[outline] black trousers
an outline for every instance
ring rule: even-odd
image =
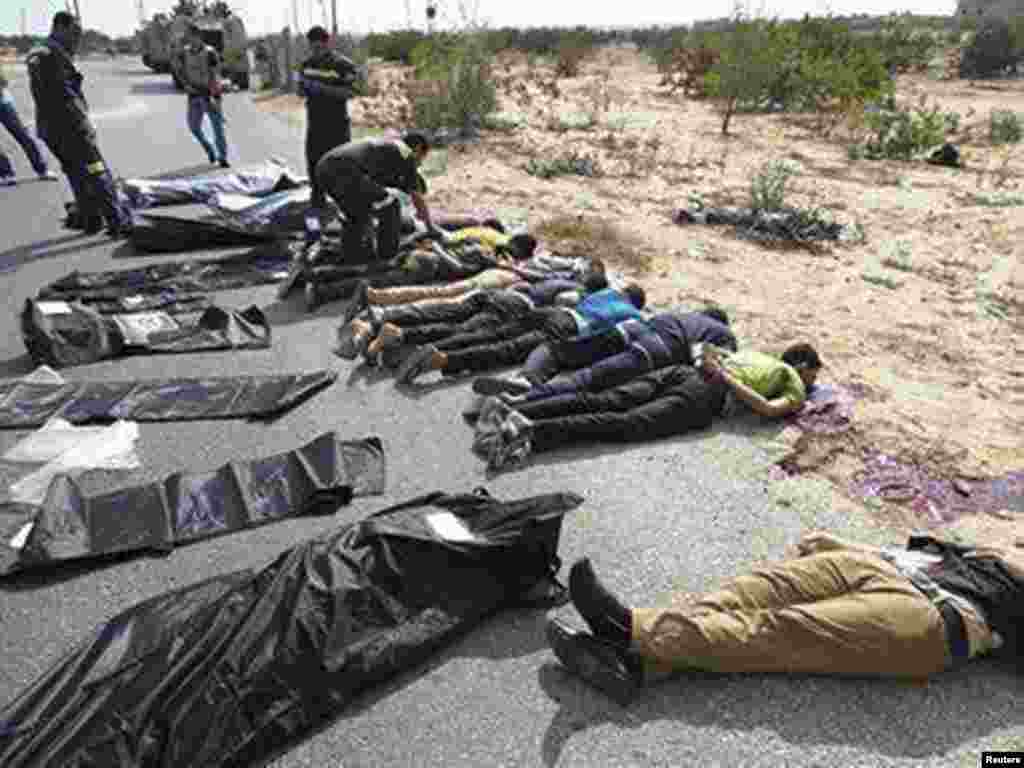
[[[60,163],[72,189],[79,214],[85,222],[101,218],[110,226],[115,227],[129,223],[129,216],[117,199],[113,179],[93,134],[74,130],[55,130],[51,128],[41,138]]]
[[[578,334],[578,326],[573,313],[561,308],[531,310],[519,320],[503,323],[495,328],[452,337],[437,345],[443,351],[451,350],[443,373],[447,375],[469,372],[478,372],[522,363],[534,349],[545,343],[563,340]]]
[[[325,154],[336,147],[351,141],[351,121],[338,122],[325,126],[315,125],[307,113],[307,129],[305,147],[307,170],[311,185],[311,204],[316,207],[323,207],[326,202],[325,190],[317,180],[315,171],[316,165]]]
[[[384,200],[388,194],[385,188],[378,184],[354,161],[346,157],[334,157],[326,168],[324,162],[318,161],[314,175],[315,182],[322,191],[332,198],[346,218],[341,241],[343,256],[348,257],[364,256],[363,243],[372,216],[374,203]],[[397,229],[400,224],[400,214],[398,206],[386,208],[388,236],[397,250],[398,238]]]
[[[540,452],[571,444],[586,442],[632,442],[650,440],[708,427],[721,411],[727,386],[719,376],[709,382],[697,369],[684,365],[653,371],[620,386],[598,392],[583,392],[559,395],[522,404],[516,408],[535,423],[532,437],[533,451]]]
[[[627,344],[625,335],[616,328],[599,334],[585,337],[574,337],[559,342],[542,344],[530,353],[522,370],[522,375],[536,385],[546,382],[563,370],[575,370],[588,367],[599,361],[625,351]]]

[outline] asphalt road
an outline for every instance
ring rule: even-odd
[[[86,478],[93,487],[125,486],[187,468],[199,470],[295,447],[329,429],[349,437],[382,436],[389,461],[388,494],[346,507],[334,517],[291,521],[179,549],[166,558],[142,557],[46,579],[26,579],[0,584],[0,707],[105,618],[143,599],[229,570],[262,566],[295,542],[429,490],[467,491],[483,484],[502,499],[563,490],[581,493],[586,503],[566,520],[561,554],[567,563],[589,554],[608,583],[634,604],[649,604],[672,589],[706,589],[758,558],[779,556],[809,527],[824,526],[845,534],[886,537],[832,511],[820,486],[810,482],[770,482],[762,440],[772,428],[727,424],[700,435],[623,448],[587,448],[555,454],[490,480],[470,451],[471,434],[458,415],[470,399],[468,383],[440,384],[429,378],[412,396],[330,353],[342,306],[333,305],[307,316],[298,303],[278,302],[270,287],[219,293],[217,300],[227,306],[263,305],[275,325],[272,351],[124,359],[70,370],[66,376],[95,380],[178,375],[271,373],[331,368],[340,372],[339,382],[269,426],[239,421],[141,425],[142,471]],[[545,646],[541,612],[501,615],[419,669],[364,697],[329,727],[289,751],[274,766],[679,766],[979,766],[981,749],[1024,747],[1024,685],[994,665],[980,663],[922,686],[883,681],[686,675],[653,689],[629,709],[621,709],[565,675]],[[71,271],[128,267],[155,260],[101,237],[79,237],[60,228],[65,186],[31,181],[0,192],[0,269],[3,281],[0,376],[20,376],[32,370],[17,328],[16,311],[40,286]],[[186,131],[184,98],[133,60],[84,64],[102,148],[117,175],[140,176],[203,166],[204,153]],[[257,110],[246,95],[231,95],[225,103],[233,161],[253,163],[275,155],[302,169],[302,127]],[[24,117],[32,118],[23,72],[16,68],[13,90]],[[5,133],[0,139],[23,174],[31,175],[24,157]],[[0,451],[5,451],[26,433],[2,432]],[[569,607],[556,612],[578,622]]]

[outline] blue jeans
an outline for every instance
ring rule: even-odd
[[[47,164],[41,153],[37,144],[25,127],[17,112],[13,101],[0,98],[0,122],[12,135],[25,152],[36,174],[44,174],[47,170]],[[0,176],[11,176],[15,174],[8,157],[0,149]]]
[[[187,118],[189,129],[203,147],[212,161],[219,160],[227,161],[227,143],[224,128],[224,119],[220,107],[211,103],[209,98],[201,96],[189,96]],[[203,132],[203,117],[208,115],[213,129],[216,151]]]

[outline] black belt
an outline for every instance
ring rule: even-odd
[[[942,600],[937,606],[944,621],[946,638],[954,663],[965,661],[969,658],[969,645],[965,626],[962,615],[949,600]]]

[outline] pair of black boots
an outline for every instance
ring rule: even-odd
[[[591,630],[592,634],[573,630],[556,619],[550,620],[547,627],[547,639],[555,655],[564,666],[585,681],[624,706],[630,702],[643,683],[642,660],[632,648],[632,613],[600,583],[589,560],[585,558],[574,564],[570,571],[569,590],[572,602]]]

